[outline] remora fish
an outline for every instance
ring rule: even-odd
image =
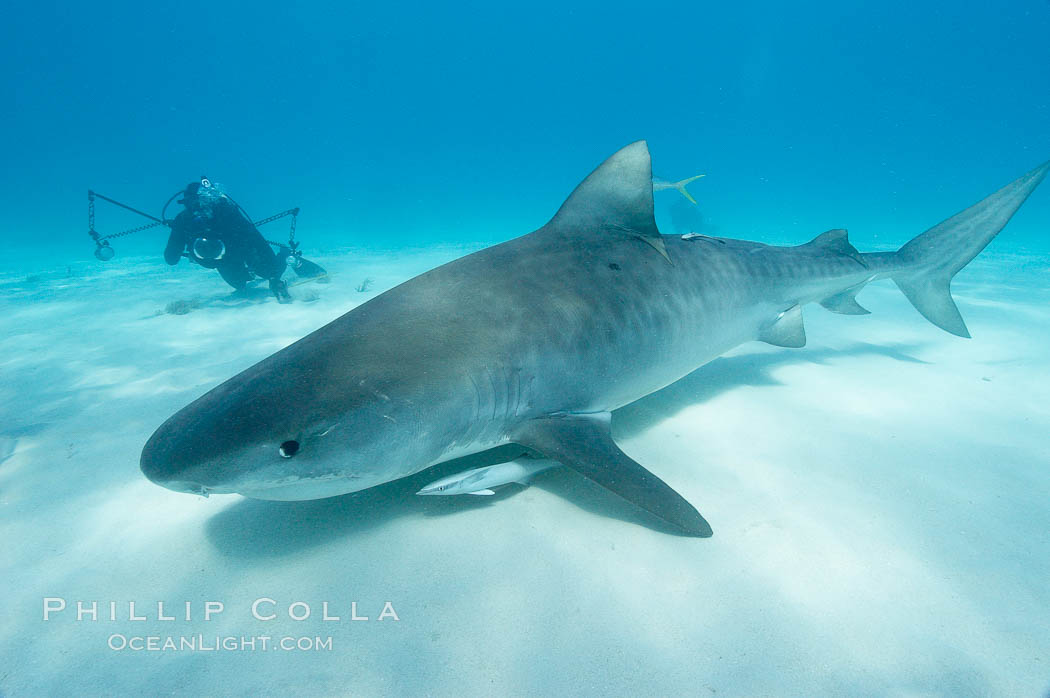
[[[254,498],[284,500],[323,498],[376,486],[451,459],[514,442],[573,469],[689,535],[711,536],[710,526],[682,496],[619,449],[610,435],[610,412],[670,384],[741,343],[758,340],[789,348],[805,345],[801,307],[813,301],[841,314],[866,314],[854,297],[867,282],[891,278],[925,318],[954,335],[970,336],[949,291],[950,278],[989,243],[1050,169],[1048,162],[907,243],[897,252],[861,254],[849,243],[845,230],[832,230],[799,247],[776,247],[733,239],[662,237],[655,226],[650,158],[645,142],[636,142],[613,155],[580,184],[548,224],[531,234],[476,252],[422,274],[378,296],[223,383],[168,419],[150,438],[141,455],[141,469],[150,480],[176,491],[204,494],[236,492]]]
[[[533,475],[560,465],[552,460],[524,458],[473,469],[450,475],[430,483],[417,492],[417,495],[455,495],[459,494],[490,495],[494,494],[492,488],[512,483],[525,484]]]

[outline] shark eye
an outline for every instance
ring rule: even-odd
[[[279,451],[280,455],[285,458],[291,458],[299,451],[300,445],[298,441],[290,440],[281,444]]]

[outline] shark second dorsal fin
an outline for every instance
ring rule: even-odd
[[[607,235],[622,235],[638,238],[649,244],[670,262],[665,246],[656,225],[654,213],[652,173],[650,155],[645,141],[637,141],[616,152],[591,173],[570,195],[546,227],[568,236]]]
[[[828,253],[843,255],[852,258],[862,265],[867,266],[857,249],[849,242],[847,229],[833,229],[819,235],[809,242],[800,247],[818,250]]]

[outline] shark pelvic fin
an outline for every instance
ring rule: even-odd
[[[670,262],[669,257],[655,222],[651,164],[650,155],[645,141],[637,141],[616,152],[591,173],[572,193],[546,227],[568,236],[578,237],[595,233],[621,235],[638,238],[649,244]]]
[[[764,329],[758,338],[761,341],[775,346],[793,348],[800,348],[806,345],[806,337],[801,308],[798,304],[779,314],[773,323]]]
[[[861,287],[855,287],[824,299],[820,303],[823,307],[832,312],[848,315],[863,315],[870,314],[870,311],[859,304],[856,299],[856,295],[861,289]]]
[[[612,439],[610,429],[610,413],[603,413],[579,415],[561,414],[532,420],[520,426],[511,436],[516,441],[562,463],[633,504],[691,536],[708,537],[713,534],[710,526],[692,505],[665,483],[622,452]]]

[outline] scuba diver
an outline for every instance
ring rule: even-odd
[[[204,267],[218,270],[223,279],[238,292],[244,292],[248,282],[256,277],[267,279],[271,290],[279,303],[289,303],[292,299],[281,276],[287,267],[286,256],[292,250],[282,247],[277,254],[272,251],[270,245],[239,206],[206,179],[190,183],[185,189],[179,202],[186,208],[171,222],[171,231],[164,253],[165,262],[175,266],[183,256]]]

